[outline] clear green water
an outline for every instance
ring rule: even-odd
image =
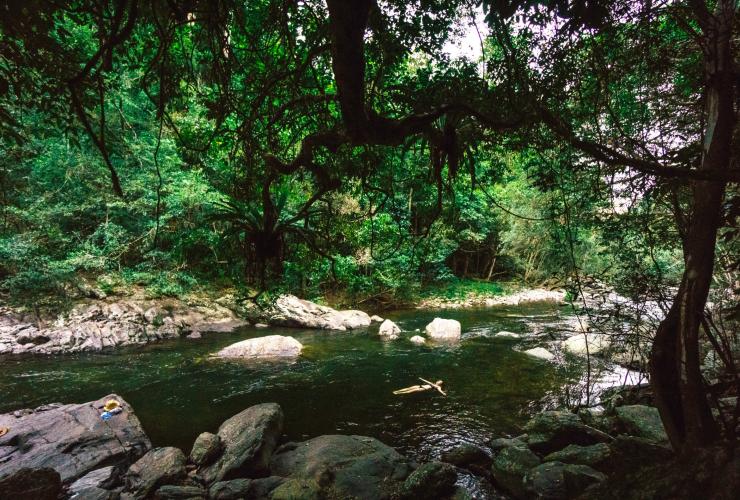
[[[154,445],[174,445],[188,451],[199,432],[216,430],[223,420],[251,405],[272,400],[281,404],[285,412],[287,437],[295,441],[327,433],[348,433],[374,436],[413,457],[426,460],[461,442],[485,443],[489,438],[516,432],[527,418],[563,393],[564,389],[583,377],[580,366],[551,364],[530,358],[514,349],[541,345],[562,327],[565,311],[552,306],[528,306],[524,308],[445,311],[400,311],[387,314],[405,330],[421,329],[436,316],[458,319],[463,325],[463,341],[455,346],[416,347],[407,340],[415,333],[405,332],[400,340],[385,343],[376,334],[377,326],[361,332],[330,332],[289,329],[246,329],[228,334],[211,333],[198,340],[184,339],[105,353],[50,357],[0,358],[0,413],[52,402],[85,402],[115,391],[131,403]],[[292,335],[305,345],[303,357],[293,363],[240,363],[209,359],[207,355],[242,339],[271,334]],[[393,390],[418,383],[417,377],[444,381],[449,397],[428,392],[404,396],[392,395]],[[491,338],[499,330],[536,333],[537,340],[517,341]]]

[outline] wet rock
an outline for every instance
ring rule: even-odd
[[[271,500],[321,500],[323,496],[320,488],[316,481],[309,479],[288,479],[275,488],[270,495]]]
[[[610,339],[608,335],[597,333],[581,333],[570,337],[562,342],[562,348],[569,353],[580,356],[593,355],[599,354],[610,346]]]
[[[570,445],[558,451],[551,453],[543,458],[543,462],[560,462],[570,464],[586,465],[595,469],[600,470],[605,469],[605,465],[609,460],[611,456],[611,449],[606,443],[598,443],[597,444],[588,446]]]
[[[46,467],[37,469],[27,468],[21,468],[0,479],[0,498],[9,500],[27,498],[37,500],[56,500],[60,494],[62,489],[62,481],[59,473],[51,468]]]
[[[444,497],[451,494],[455,491],[455,485],[457,478],[457,474],[455,468],[449,464],[440,462],[431,462],[423,464],[412,473],[408,477],[404,482],[402,490],[402,496],[411,499],[432,500]]]
[[[397,339],[401,331],[400,327],[391,320],[386,319],[380,326],[378,332],[380,336],[390,339]]]
[[[523,353],[529,356],[540,359],[548,361],[555,359],[555,355],[545,349],[541,347],[537,347],[523,351]]]
[[[422,345],[426,343],[426,339],[425,338],[418,335],[414,335],[416,336],[412,336],[409,340],[413,343],[417,345]]]
[[[624,426],[629,434],[658,442],[668,442],[668,438],[659,415],[657,408],[641,405],[630,405],[626,406],[620,406],[615,409],[617,418]]]
[[[174,484],[184,480],[187,474],[185,469],[186,457],[180,449],[172,447],[165,447],[152,449],[130,467],[123,477],[125,484],[124,492],[132,495],[137,498],[145,498],[154,492],[161,486],[167,484]]]
[[[218,436],[224,447],[223,452],[219,458],[212,464],[199,469],[199,475],[208,483],[243,477],[258,477],[266,475],[272,454],[276,447],[278,439],[282,433],[284,419],[282,410],[277,403],[265,403],[250,407],[227,420],[221,425],[218,431]]]
[[[92,471],[108,465],[128,466],[149,450],[151,445],[130,405],[117,395],[112,394],[96,401],[82,404],[46,405],[36,409],[0,415],[0,427],[9,427],[9,432],[0,438],[0,449],[4,455],[0,467],[0,478],[23,468],[39,469],[48,467],[56,470],[64,483],[70,483]],[[122,412],[105,421],[100,417],[104,403],[111,398],[121,402]]]
[[[540,458],[525,446],[518,444],[517,445],[505,447],[495,454],[492,467],[492,473],[495,480],[498,485],[519,499],[524,496],[524,488],[523,479],[526,473],[534,467],[540,464]]]
[[[441,461],[449,463],[456,466],[466,468],[472,465],[488,468],[491,463],[491,458],[487,452],[479,447],[471,444],[465,443],[441,454]]]
[[[456,341],[460,339],[461,335],[461,325],[457,320],[436,318],[426,326],[425,330],[427,334],[431,339],[441,341]]]
[[[186,336],[189,339],[198,339],[202,338],[201,332],[195,331]]]
[[[268,324],[262,323],[257,323],[253,326],[256,328],[268,328],[269,326]]]
[[[249,497],[252,480],[243,478],[241,479],[235,479],[227,481],[222,481],[214,483],[209,490],[209,497],[213,500],[236,500]]]
[[[518,339],[522,337],[522,335],[517,333],[506,331],[498,331],[494,336],[494,337],[499,338],[505,338]]]
[[[90,496],[105,496],[105,491],[114,487],[120,476],[120,472],[118,468],[113,466],[108,466],[91,472],[80,478],[70,485],[68,489],[68,494],[73,498],[86,498]]]
[[[528,434],[528,445],[533,451],[544,454],[548,454],[561,449],[570,444],[576,444],[584,446],[595,444],[601,442],[609,442],[612,438],[608,435],[583,423],[577,415],[567,411],[546,411],[535,416],[526,424],[525,429]]]
[[[269,477],[255,479],[251,481],[248,498],[260,499],[269,497],[272,491],[285,482],[285,478],[277,476],[267,476]]]
[[[196,465],[201,466],[206,465],[214,461],[218,456],[222,449],[222,444],[219,436],[208,432],[204,432],[199,435],[194,442],[192,450],[190,454],[190,461]]]
[[[607,468],[610,474],[623,472],[631,470],[638,470],[646,464],[655,464],[666,463],[674,457],[674,453],[668,445],[659,443],[646,439],[633,436],[622,435],[618,435],[609,446],[611,451],[610,458],[608,462]]]
[[[154,496],[155,500],[202,500],[206,498],[206,490],[200,486],[188,486],[168,485],[164,485],[157,490]]]
[[[591,485],[606,480],[605,475],[587,466],[582,465],[566,464],[558,462],[546,462],[533,468],[525,475],[524,482],[527,498],[554,500],[563,500],[575,498]]]
[[[278,449],[272,459],[270,469],[273,474],[291,479],[311,479],[316,481],[323,490],[331,492],[333,498],[377,499],[386,497],[399,488],[411,471],[411,466],[407,460],[392,448],[373,438],[361,436],[325,435],[300,443],[289,443]]]
[[[513,438],[509,438],[503,437],[494,439],[490,441],[489,446],[494,453],[499,451],[505,448],[513,446],[522,447],[527,447],[528,436],[525,434]]]
[[[346,311],[340,311],[289,295],[282,295],[276,300],[274,305],[264,313],[269,319],[269,323],[279,326],[337,330],[355,329],[369,326],[371,322],[370,318],[365,312],[352,310]]]
[[[300,355],[303,347],[302,344],[292,337],[276,335],[270,335],[268,336],[248,339],[228,346],[215,354],[216,357],[227,358],[255,359],[258,358],[294,358]]]
[[[370,318],[371,322],[375,322],[382,323],[384,320],[385,319],[377,315],[371,315]]]

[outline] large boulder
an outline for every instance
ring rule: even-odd
[[[526,498],[548,500],[565,500],[575,498],[591,485],[605,480],[606,476],[602,473],[583,465],[566,464],[558,462],[546,462],[533,468],[525,475],[524,482],[526,493]]]
[[[0,438],[0,479],[24,468],[38,469],[51,468],[57,471],[64,483],[70,483],[92,471],[108,465],[126,466],[134,462],[151,448],[151,444],[129,404],[114,393],[96,401],[80,404],[58,404],[46,405],[33,410],[21,411],[0,415],[0,427],[9,427],[9,432]],[[101,418],[104,403],[112,398],[120,402],[122,411],[106,421]]]
[[[618,420],[622,424],[629,434],[658,442],[667,443],[668,439],[657,408],[643,405],[628,405],[615,408],[615,412]]]
[[[215,357],[237,359],[255,359],[294,358],[300,355],[303,347],[302,344],[292,337],[276,335],[267,336],[249,339],[232,344],[219,351],[215,355]]]
[[[544,462],[558,462],[582,465],[586,465],[595,469],[600,470],[605,469],[611,457],[611,448],[603,442],[588,446],[570,445],[560,450],[552,453],[544,457]]]
[[[520,442],[511,446],[507,446],[497,452],[493,459],[492,472],[494,479],[499,486],[518,498],[524,497],[524,489],[523,480],[526,473],[534,467],[540,464],[540,458]]]
[[[198,473],[206,483],[210,483],[242,477],[260,477],[266,475],[272,454],[282,433],[284,417],[281,407],[275,403],[265,403],[250,407],[225,421],[220,427],[217,434],[223,444],[223,452],[215,462],[199,469]]]
[[[385,338],[392,339],[397,339],[401,331],[400,327],[392,321],[387,318],[380,326],[378,332],[380,336]]]
[[[114,494],[108,490],[114,487],[120,476],[120,472],[118,468],[113,466],[108,466],[91,472],[80,478],[70,485],[67,492],[71,499],[84,499],[92,497],[99,498],[108,498]]]
[[[266,313],[270,324],[280,326],[336,330],[344,330],[361,328],[369,326],[371,322],[370,316],[361,311],[354,310],[340,311],[289,295],[281,295]]]
[[[600,353],[610,346],[610,339],[608,335],[597,333],[580,333],[567,338],[562,343],[562,347],[565,351],[578,356],[595,355]]]
[[[198,466],[206,465],[214,461],[220,454],[222,450],[222,444],[219,436],[208,432],[202,432],[196,439],[193,445],[189,458],[192,463]]]
[[[156,491],[162,485],[174,484],[180,482],[186,478],[186,457],[180,449],[172,447],[165,447],[152,449],[130,467],[123,477],[125,484],[124,492],[129,494],[136,498],[146,498]]]
[[[278,449],[272,459],[270,469],[273,474],[293,479],[316,481],[329,498],[344,498],[371,499],[386,498],[400,488],[412,469],[408,461],[392,448],[373,438],[360,436],[332,435],[323,435],[304,442],[287,444]]]
[[[430,500],[434,500],[445,497],[454,492],[457,478],[457,473],[454,467],[450,464],[439,462],[430,462],[422,465],[409,475],[405,481],[402,490],[403,497],[411,499]]]
[[[457,320],[436,318],[426,326],[425,330],[427,334],[431,339],[439,341],[456,341],[460,339],[461,335],[461,325]]]
[[[525,430],[528,434],[528,446],[537,453],[547,454],[559,450],[570,444],[576,444],[584,446],[611,441],[611,437],[603,432],[588,426],[582,422],[578,416],[568,411],[545,411],[533,417],[525,426]]]
[[[53,469],[49,468],[32,469],[28,468],[21,468],[6,476],[0,479],[0,499],[23,499],[25,498],[37,500],[57,500],[62,490],[62,483],[59,473]]]

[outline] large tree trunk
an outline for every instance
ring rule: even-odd
[[[700,369],[699,332],[713,273],[717,232],[721,221],[721,209],[726,186],[722,181],[693,181],[691,216],[684,243],[684,257],[685,267],[680,287],[669,312],[658,328],[651,355],[650,374],[658,408],[674,449],[685,452],[695,447],[709,444],[718,438],[718,430],[710,411]],[[730,39],[734,16],[733,0],[719,0],[714,16],[698,7],[697,13],[704,35],[704,50],[706,85],[706,122],[701,169],[723,171],[729,169],[731,156],[731,139],[735,121],[734,104],[734,77]]]

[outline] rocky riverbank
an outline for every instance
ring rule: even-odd
[[[566,293],[564,290],[550,290],[538,288],[534,289],[523,290],[509,294],[497,296],[483,295],[472,294],[464,298],[457,298],[435,297],[424,299],[419,302],[416,307],[421,309],[481,307],[510,306],[516,306],[524,304],[543,302],[561,304],[565,303]]]

